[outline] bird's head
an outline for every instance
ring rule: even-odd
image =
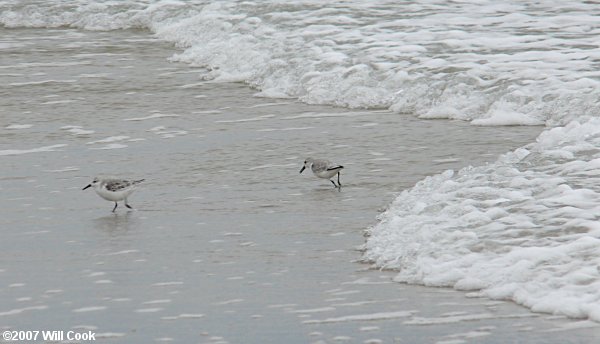
[[[306,158],[304,162],[304,164],[300,171],[301,174],[308,166],[309,168],[312,163],[313,163],[313,159],[311,158]]]
[[[93,181],[82,189],[83,190],[85,190],[90,187],[95,187],[100,184],[100,180],[97,176]]]

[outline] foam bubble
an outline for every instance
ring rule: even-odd
[[[14,130],[19,129],[28,129],[34,126],[30,124],[13,124],[5,127],[6,129],[10,129]]]
[[[0,156],[15,155],[43,152],[50,152],[57,151],[57,148],[59,148],[67,146],[66,144],[57,144],[55,145],[45,146],[37,148],[21,150],[16,149],[4,150],[0,150]]]
[[[122,149],[128,147],[128,146],[124,144],[113,143],[101,147],[91,148],[90,149],[106,150],[117,149]]]
[[[104,139],[93,141],[88,142],[85,144],[109,143],[116,142],[126,140],[130,138],[129,136],[112,136]]]
[[[367,314],[362,314],[352,315],[337,317],[327,318],[320,320],[308,320],[302,322],[305,324],[321,324],[342,322],[357,321],[368,321],[381,320],[402,318],[411,317],[414,311],[398,311],[396,312],[386,312]]]
[[[89,135],[94,133],[96,131],[90,130],[81,129],[83,128],[80,126],[76,126],[70,125],[68,126],[64,126],[60,128],[76,136],[85,135]]]
[[[44,305],[40,305],[38,306],[34,306],[15,309],[14,309],[7,311],[0,312],[0,316],[14,315],[29,311],[36,310],[44,310],[48,308],[48,306]]]
[[[84,307],[72,310],[74,312],[78,313],[87,312],[102,311],[108,308],[105,306],[91,306],[89,307]]]
[[[124,119],[124,121],[141,121],[153,119],[169,117],[179,117],[179,115],[173,114],[168,114],[154,113],[156,114],[148,115],[149,116],[130,118]]]

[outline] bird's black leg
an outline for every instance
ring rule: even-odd
[[[124,202],[125,206],[130,209],[133,209],[128,203],[127,199],[125,197]]]
[[[115,201],[115,205],[112,211],[112,212],[116,212],[115,211],[118,205],[117,201],[116,203]]]
[[[337,180],[338,182],[338,186],[341,187],[340,178],[340,172],[338,172],[337,176],[338,176]]]
[[[332,180],[330,180],[336,189],[338,187],[334,181]]]

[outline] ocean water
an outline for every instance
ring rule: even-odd
[[[489,342],[520,341],[595,342],[600,312],[600,256],[595,177],[599,170],[598,70],[598,8],[592,3],[556,1],[505,3],[486,1],[444,2],[348,1],[340,2],[134,1],[112,2],[61,1],[0,1],[1,142],[3,231],[0,300],[0,327],[13,329],[54,328],[94,329],[106,341],[293,342],[392,342],[410,338],[430,342],[463,342],[485,338]],[[137,211],[110,214],[111,205],[80,189],[98,173],[148,179],[146,186],[129,199]],[[344,165],[341,193],[311,175],[297,175],[306,155],[328,158]],[[424,288],[389,282],[394,281],[461,290]]]
[[[257,3],[244,1],[124,1],[120,2],[54,1],[4,1],[0,22],[5,27],[67,27],[91,30],[110,30],[134,28],[149,29],[159,37],[174,43],[185,51],[173,54],[172,60],[185,62],[204,69],[203,78],[222,81],[243,81],[257,88],[260,95],[271,97],[292,97],[311,104],[331,104],[354,108],[381,108],[428,118],[452,118],[466,120],[478,125],[563,125],[583,115],[594,116],[598,110],[597,64],[600,56],[597,45],[598,30],[596,20],[599,9],[593,2],[565,1],[520,2],[474,1],[447,2],[443,1],[300,1],[262,1]]]

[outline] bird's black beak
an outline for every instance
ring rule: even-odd
[[[86,190],[88,188],[92,186],[93,185],[89,184],[82,189],[82,190]]]
[[[306,166],[303,166],[300,171],[299,173],[301,173],[305,170]]]

